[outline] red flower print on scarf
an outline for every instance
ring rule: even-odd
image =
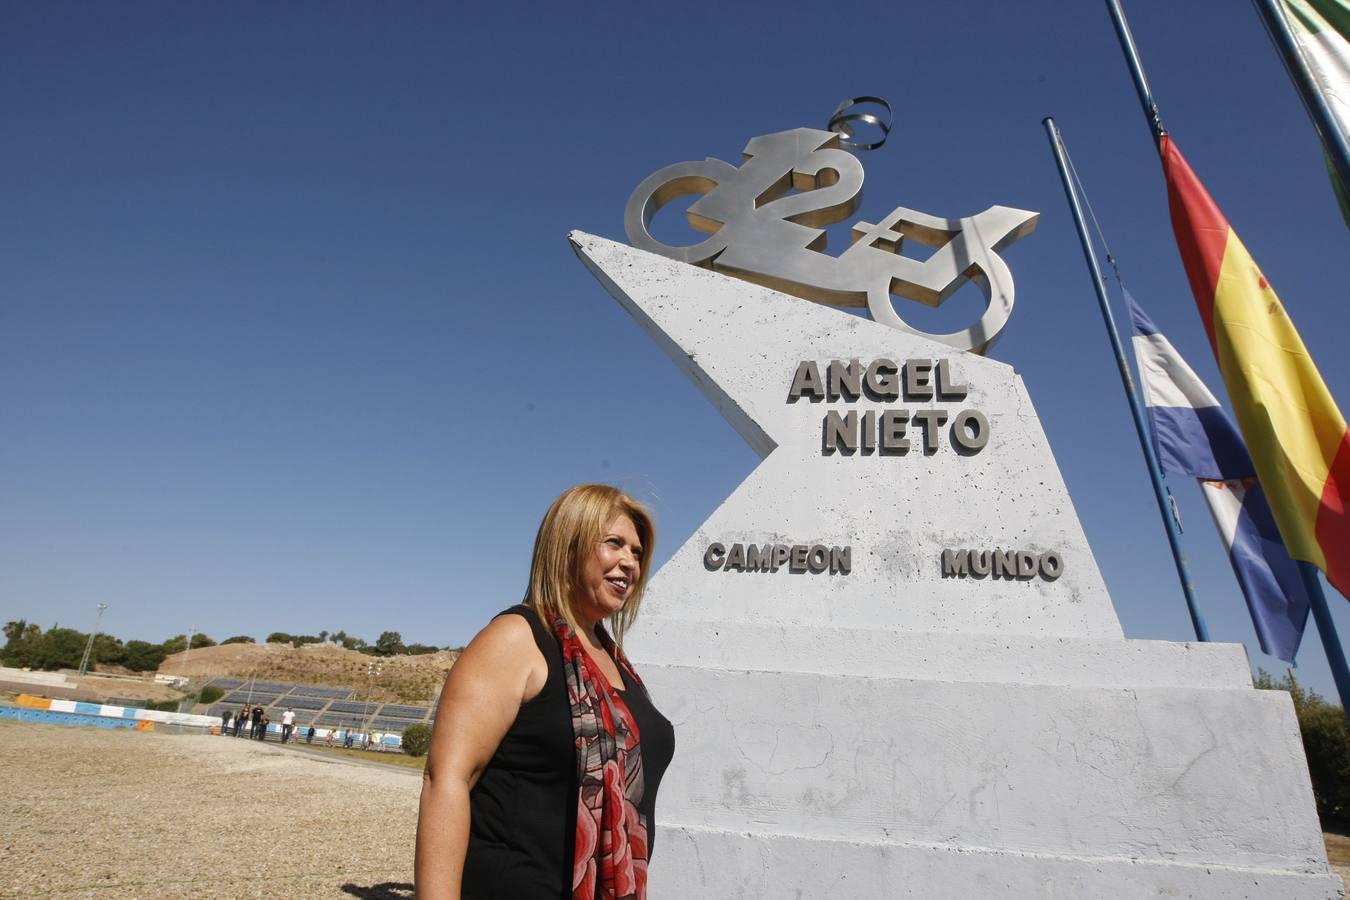
[[[572,892],[573,900],[645,900],[649,841],[646,824],[638,812],[644,790],[639,728],[626,703],[595,665],[566,620],[559,617],[552,625],[562,650],[576,746],[579,784]],[[602,645],[638,689],[645,690],[626,658],[603,629],[597,629]]]

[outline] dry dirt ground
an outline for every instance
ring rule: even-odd
[[[417,770],[315,758],[278,747],[240,739],[0,722],[0,897],[121,898],[313,897],[410,898],[420,775]]]
[[[150,700],[160,700],[177,699],[183,696],[185,692],[166,685],[140,679],[132,680],[121,678],[102,677],[90,674],[78,679],[70,677],[69,682],[77,685],[77,693],[80,698],[101,702],[114,698],[134,698]],[[35,685],[27,692],[40,695],[44,693],[41,687]]]
[[[1330,862],[1333,868],[1350,889],[1350,836],[1333,833],[1325,833],[1324,837]]]

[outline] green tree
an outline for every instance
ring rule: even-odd
[[[220,643],[224,645],[246,643],[252,644],[256,643],[255,639],[250,636],[244,635],[237,635],[225,639]]]
[[[80,632],[55,626],[45,634],[39,626],[20,620],[7,623],[4,630],[7,640],[5,647],[0,652],[0,660],[9,665],[44,670],[77,667],[83,652],[84,641],[88,638]]]
[[[224,694],[224,690],[218,686],[209,684],[202,687],[198,695],[196,702],[202,704],[212,704],[219,700]]]
[[[409,726],[403,731],[401,741],[401,749],[407,754],[414,757],[424,756],[428,752],[431,740],[431,727],[425,724],[414,724]]]
[[[95,663],[105,665],[120,665],[125,662],[126,652],[122,641],[114,636],[106,633],[99,633],[95,638],[90,661],[90,669],[94,669]]]
[[[22,619],[8,622],[4,625],[3,632],[7,642],[0,652],[0,658],[7,666],[32,667],[37,659],[38,648],[41,638],[41,628]]]
[[[170,638],[163,642],[162,647],[166,656],[181,652],[187,648],[187,636],[184,634],[179,634]]]
[[[216,642],[207,635],[203,633],[197,633],[193,635],[190,645],[192,649],[199,649],[209,647],[216,646]]]
[[[164,646],[138,640],[126,641],[126,660],[124,664],[129,670],[139,672],[156,671],[167,655],[164,650]]]
[[[386,631],[381,633],[374,646],[374,654],[380,656],[390,656],[405,653],[405,648],[400,633],[392,631]]]
[[[3,627],[3,634],[6,639],[8,645],[21,638],[26,630],[27,626],[26,620],[21,619],[8,621]]]
[[[366,642],[362,639],[352,635],[348,635],[344,630],[340,630],[330,635],[330,639],[346,649],[359,651],[367,646]]]
[[[289,644],[293,642],[293,636],[284,632],[272,632],[265,638],[265,643],[270,644],[274,643]]]
[[[48,670],[78,667],[89,635],[70,628],[53,627],[42,636],[37,667]]]
[[[43,643],[44,635],[40,626],[29,622],[20,638],[19,647],[22,660],[21,665],[32,667],[40,667],[43,660]]]
[[[406,645],[404,652],[409,655],[424,655],[439,652],[439,647],[415,643]]]
[[[1316,692],[1299,684],[1291,669],[1278,681],[1263,670],[1259,670],[1254,682],[1257,688],[1288,691],[1292,699],[1299,725],[1319,814],[1324,823],[1350,818],[1350,727],[1341,707],[1331,705]]]
[[[360,651],[367,647],[366,641],[358,637],[349,635],[344,631],[340,631],[332,635],[332,639],[346,649]]]

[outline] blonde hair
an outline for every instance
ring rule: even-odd
[[[605,529],[617,515],[625,515],[632,520],[641,543],[642,556],[639,574],[622,609],[610,619],[613,639],[621,646],[624,633],[636,618],[647,580],[656,535],[649,512],[641,504],[613,486],[598,484],[582,484],[570,488],[552,503],[541,522],[534,545],[528,590],[523,602],[537,612],[547,626],[561,615],[575,631],[578,627],[572,600],[579,586],[582,567],[602,538]]]

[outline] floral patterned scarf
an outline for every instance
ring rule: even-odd
[[[639,728],[625,701],[591,659],[570,625],[560,616],[552,626],[561,646],[577,754],[579,787],[572,886],[573,900],[645,900],[649,841],[647,823],[637,810],[645,793]],[[645,690],[628,661],[601,626],[596,630],[602,644],[638,689]]]

